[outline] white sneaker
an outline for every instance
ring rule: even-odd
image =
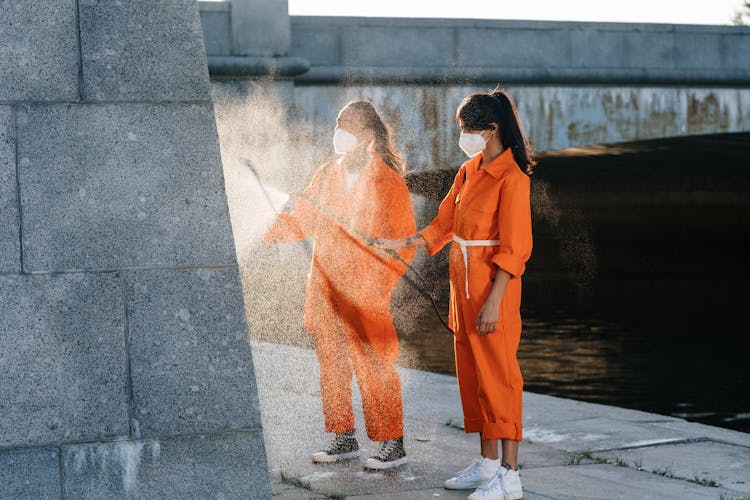
[[[497,470],[499,461],[491,461],[481,458],[477,458],[466,468],[458,472],[456,476],[445,481],[444,487],[447,489],[471,489],[476,488],[492,478]]]
[[[512,470],[501,466],[490,480],[486,483],[478,487],[468,498],[470,500],[516,500],[523,498],[523,491],[518,470]]]

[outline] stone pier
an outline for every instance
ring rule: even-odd
[[[217,498],[265,498],[270,494],[257,391],[234,244],[231,230],[199,12],[194,1],[10,0],[0,5],[0,259],[0,499]]]

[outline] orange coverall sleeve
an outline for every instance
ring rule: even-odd
[[[506,176],[501,192],[498,214],[499,245],[498,250],[493,257],[492,262],[515,278],[521,276],[525,270],[525,264],[531,255],[532,245],[532,232],[530,202],[530,178],[519,171]]]
[[[411,235],[416,232],[416,225],[409,191],[402,177],[392,180],[388,184],[386,203],[384,206],[386,212],[383,217],[385,223],[383,226],[383,235],[378,237],[390,239],[400,239]],[[398,252],[401,258],[406,262],[411,263],[416,252],[416,248],[405,248]],[[391,264],[402,274],[406,272],[406,267],[401,262],[395,261]]]
[[[308,238],[313,236],[317,225],[317,219],[318,213],[314,206],[308,201],[303,198],[299,198],[294,208],[291,212],[285,212],[279,213],[275,221],[269,226],[264,235],[264,240],[269,243],[273,243],[290,242]],[[310,184],[304,191],[305,195],[315,200],[318,196],[322,173],[325,166],[317,170]]]
[[[446,244],[452,240],[453,234],[454,213],[455,209],[456,199],[465,175],[466,166],[464,163],[459,170],[449,191],[441,203],[436,216],[429,225],[419,232],[427,243],[426,250],[429,256],[432,256],[442,249]]]

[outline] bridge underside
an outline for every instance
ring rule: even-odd
[[[635,86],[570,86],[514,84],[506,87],[517,102],[520,114],[535,150],[544,151],[597,144],[622,142],[701,134],[750,131],[750,89],[732,88],[641,87]],[[456,109],[462,98],[472,92],[492,88],[495,83],[479,83],[471,85],[295,85],[294,90],[295,107],[305,119],[313,121],[316,130],[328,133],[337,113],[346,102],[359,98],[369,98],[384,112],[408,158],[410,168],[415,170],[442,168],[458,165],[464,160],[457,145],[458,129],[454,119]]]

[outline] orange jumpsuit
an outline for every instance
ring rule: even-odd
[[[356,375],[362,396],[367,434],[374,442],[397,438],[403,435],[402,403],[399,377],[395,367],[398,356],[398,340],[390,310],[391,293],[406,270],[405,264],[370,247],[346,226],[352,226],[370,236],[393,239],[405,237],[416,231],[410,196],[403,177],[391,168],[374,152],[372,159],[347,193],[345,186],[345,168],[339,161],[320,167],[304,194],[317,202],[318,208],[308,199],[300,198],[293,213],[281,213],[264,237],[268,242],[293,241],[309,237],[315,238],[311,268],[307,283],[305,307],[305,327],[313,334],[320,367],[320,383],[326,431],[340,433],[354,428],[351,387],[352,369]],[[414,249],[401,252],[401,257],[409,263],[414,255]],[[344,219],[344,225],[330,214]]]
[[[451,290],[450,297],[449,324],[456,335],[454,340],[457,374],[464,415],[465,432],[481,432],[484,439],[507,439],[520,441],[522,437],[522,397],[523,379],[517,359],[517,352],[521,331],[520,303],[521,295],[521,277],[531,253],[532,241],[530,206],[530,178],[518,168],[510,149],[506,149],[501,155],[480,171],[481,153],[461,166],[449,192],[442,202],[434,220],[420,233],[427,243],[427,251],[432,256],[453,239],[449,257]],[[476,327],[478,315],[490,292],[498,266],[512,276],[501,300],[497,330],[485,336],[479,336]],[[469,270],[464,264],[464,255],[454,236],[464,240],[496,240],[493,246],[465,246]]]

